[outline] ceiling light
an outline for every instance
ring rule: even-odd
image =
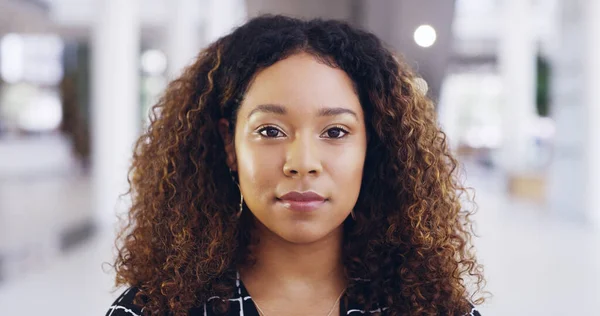
[[[435,42],[437,37],[435,29],[432,26],[428,25],[421,25],[415,30],[414,35],[414,39],[417,44],[418,45],[426,48],[432,46]]]

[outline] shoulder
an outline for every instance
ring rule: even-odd
[[[346,311],[346,315],[350,316],[353,315],[362,315],[367,314],[364,309],[363,311],[359,308],[351,308]],[[386,311],[389,309],[385,307],[380,309],[371,310],[368,312],[372,314],[375,313],[381,313],[386,316]],[[469,311],[470,312],[461,316],[481,316],[481,314],[474,308],[473,308]]]
[[[481,316],[481,314],[477,311],[475,307],[472,307],[471,311],[467,314],[464,316]]]
[[[114,302],[109,308],[105,315],[106,316],[142,316],[144,307],[134,304],[134,299],[139,290],[137,287],[131,287],[123,292]],[[211,302],[220,298],[215,296],[208,299],[207,302],[191,309],[190,308],[189,315],[203,315],[207,316],[213,315]],[[232,309],[236,313],[233,315],[238,315],[239,312],[244,312],[239,310],[240,307],[233,305]],[[230,301],[237,302],[242,302],[239,295],[237,298],[230,299]],[[249,295],[248,297],[244,299],[249,299]]]
[[[133,303],[135,295],[140,290],[134,287],[131,287],[122,293],[115,301],[110,307],[105,316],[142,316],[142,307],[138,306]]]

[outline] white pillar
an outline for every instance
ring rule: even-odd
[[[175,78],[181,73],[182,69],[191,64],[202,47],[204,35],[201,29],[201,12],[202,8],[198,5],[203,1],[193,0],[173,0],[169,2],[169,12],[167,25],[166,48],[166,53],[168,60],[168,73],[169,79]]]
[[[600,1],[594,0],[583,1],[585,21],[584,24],[585,29],[584,54],[584,72],[585,90],[584,99],[586,111],[587,125],[587,130],[585,150],[586,154],[585,165],[587,170],[586,201],[586,216],[596,227],[600,228],[600,115],[600,5]]]
[[[528,168],[529,153],[533,145],[533,139],[529,129],[536,115],[535,100],[536,44],[532,18],[533,14],[531,0],[504,0],[499,2],[501,11],[499,37],[498,61],[500,73],[503,78],[503,139],[502,152],[500,164],[510,173],[518,173]]]
[[[556,35],[559,40],[558,50],[553,58],[552,69],[552,103],[551,112],[556,124],[556,133],[552,165],[550,172],[549,203],[554,211],[566,218],[600,227],[600,169],[598,165],[600,158],[600,64],[598,58],[600,54],[600,1],[568,1],[561,1],[561,14],[558,21],[560,33]]]
[[[111,225],[116,221],[115,211],[125,211],[128,205],[127,199],[119,199],[119,195],[127,192],[127,174],[134,142],[138,135],[140,122],[139,87],[140,11],[140,0],[99,0],[98,5],[99,19],[93,29],[92,58],[92,158],[92,172],[93,202],[100,224]]]

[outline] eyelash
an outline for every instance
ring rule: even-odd
[[[341,139],[346,137],[349,133],[349,131],[343,127],[341,126],[332,126],[332,127],[326,130],[325,133],[332,130],[338,130],[342,132],[344,134],[340,137],[336,137],[331,139]]]
[[[284,135],[285,135],[281,130],[273,126],[266,125],[268,126],[264,126],[258,129],[257,131],[262,137],[267,138],[279,138],[277,137],[270,137],[262,133],[270,129],[273,129]]]
[[[282,136],[272,137],[270,137],[262,133],[270,129],[273,129],[278,131],[278,133],[285,135],[279,128],[272,126],[264,126],[260,128],[257,131],[262,137],[267,138],[278,138]],[[323,134],[327,133],[329,131],[334,130],[338,130],[342,132],[344,136],[331,138],[332,137],[327,137],[325,138],[336,139],[341,139],[346,137],[349,133],[346,129],[341,126],[332,126],[332,127],[326,130]]]

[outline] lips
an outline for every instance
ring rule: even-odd
[[[326,199],[320,195],[314,192],[301,192],[293,191],[281,196],[278,200],[284,207],[294,211],[299,211],[303,212],[312,211],[316,210],[326,202]]]

